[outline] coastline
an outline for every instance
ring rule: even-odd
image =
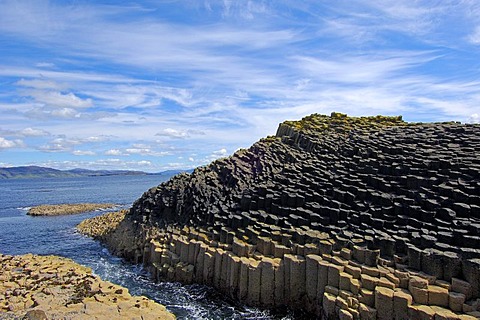
[[[41,205],[32,207],[28,210],[27,215],[36,216],[49,216],[64,215],[75,214],[93,211],[100,210],[111,209],[117,206],[117,205],[110,203],[74,203],[72,204],[65,204],[45,205]]]
[[[0,318],[6,318],[53,319],[84,319],[88,318],[105,319],[111,319],[117,317],[128,318],[141,317],[145,319],[175,319],[174,315],[167,311],[165,307],[143,296],[131,296],[127,289],[107,281],[103,281],[97,276],[92,274],[91,269],[80,265],[69,259],[56,256],[43,256],[30,254],[18,256],[13,256],[0,254],[0,263],[2,271],[0,286]]]
[[[123,221],[115,229],[100,238],[113,253],[136,263],[143,263],[157,280],[204,284],[213,287],[234,300],[248,305],[269,308],[286,307],[326,319],[478,319],[480,315],[480,260],[476,224],[479,220],[479,198],[474,188],[478,177],[473,152],[479,148],[477,136],[480,127],[455,123],[412,124],[403,122],[401,117],[370,117],[352,118],[334,112],[330,117],[314,114],[299,121],[280,123],[276,136],[262,139],[247,150],[240,150],[230,157],[218,160],[206,167],[198,168],[190,175],[177,175],[169,181],[147,191],[135,202]],[[459,135],[463,138],[464,146],[453,144]]]

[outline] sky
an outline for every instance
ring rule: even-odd
[[[61,169],[127,169],[151,172],[192,168],[231,154],[240,148],[246,148],[264,136],[274,135],[280,121],[299,119],[312,113],[330,114],[333,110],[354,116],[383,115],[402,115],[407,122],[456,121],[475,123],[480,121],[480,2],[475,0],[438,1],[304,0],[240,0],[88,1],[0,0],[0,166],[38,165]]]

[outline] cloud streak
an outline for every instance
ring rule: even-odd
[[[145,161],[145,168],[190,166],[226,155],[217,151],[246,147],[263,136],[274,133],[279,122],[289,119],[297,119],[314,112],[328,113],[338,111],[353,115],[402,114],[409,121],[477,121],[474,115],[480,113],[480,85],[478,79],[479,7],[474,1],[410,2],[337,1],[331,4],[314,1],[248,1],[158,2],[144,1],[127,6],[77,1],[68,4],[41,0],[37,1],[0,1],[0,42],[9,44],[0,52],[0,108],[3,119],[0,125],[5,163],[27,163],[18,150],[33,152],[40,162],[53,153],[82,165],[96,166],[102,163],[121,167],[130,162],[134,166]],[[78,162],[79,156],[97,159],[90,162]],[[109,138],[96,141],[88,138],[104,136]]]

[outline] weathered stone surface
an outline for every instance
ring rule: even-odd
[[[93,275],[90,269],[77,264],[69,259],[53,256],[39,256],[35,255],[11,256],[0,254],[0,267],[2,271],[2,279],[0,287],[0,318],[31,319],[39,320],[50,319],[106,319],[120,318],[165,319],[175,319],[174,315],[168,312],[165,307],[145,297],[130,296],[127,289],[107,281],[103,281],[98,277]]]
[[[27,213],[28,215],[37,216],[47,216],[64,215],[81,213],[99,210],[104,209],[110,209],[115,207],[115,204],[107,203],[77,203],[75,204],[68,204],[46,205],[41,205],[30,208]]]

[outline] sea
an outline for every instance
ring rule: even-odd
[[[293,319],[298,317],[288,311],[278,313],[247,307],[228,299],[214,289],[201,285],[183,285],[179,283],[165,282],[154,283],[149,274],[139,265],[132,264],[112,255],[102,244],[77,232],[76,227],[82,220],[103,214],[108,211],[98,211],[72,215],[32,217],[26,214],[30,207],[45,204],[81,203],[85,202],[118,204],[122,208],[129,208],[134,201],[150,188],[156,186],[169,178],[161,175],[143,175],[141,176],[98,176],[75,178],[18,179],[0,180],[0,253],[12,255],[31,253],[43,255],[56,255],[69,258],[92,269],[94,273],[104,279],[128,288],[131,295],[143,295],[164,305],[180,319]]]

